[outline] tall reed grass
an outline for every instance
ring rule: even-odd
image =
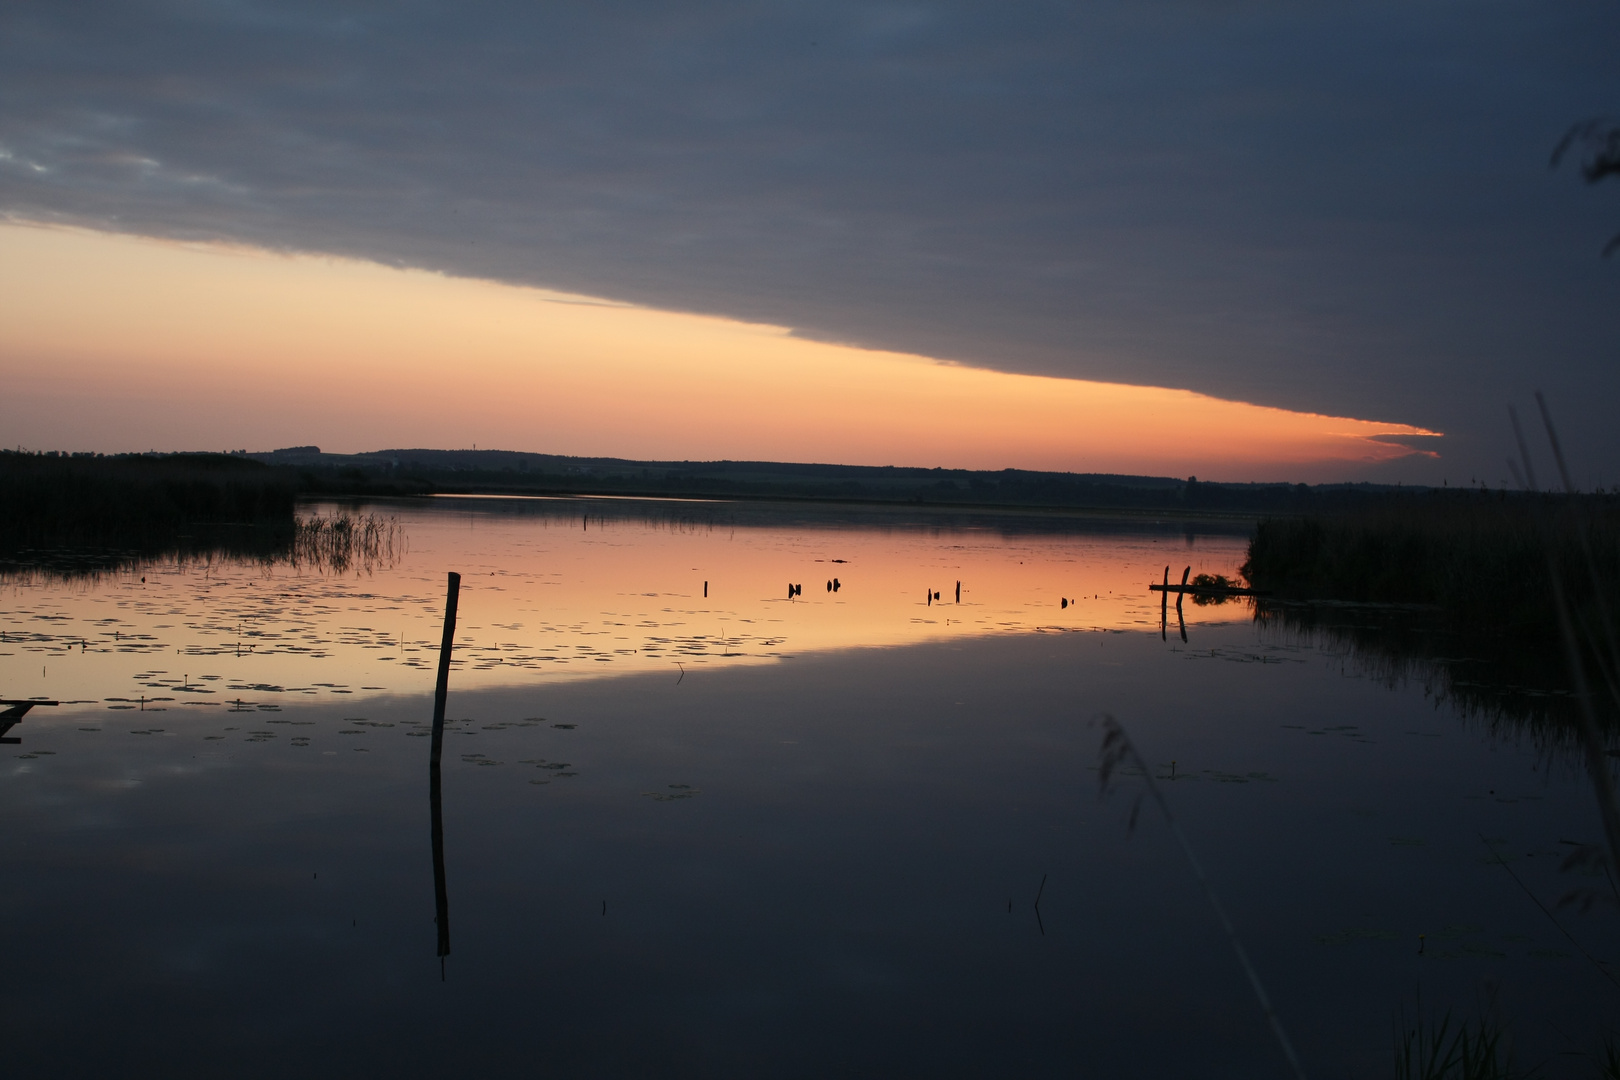
[[[1394,1073],[1397,1080],[1518,1080],[1534,1075],[1534,1071],[1522,1070],[1516,1065],[1504,1026],[1493,1018],[1482,1014],[1476,1021],[1456,1021],[1449,1010],[1437,1021],[1425,1019],[1420,1011],[1414,1018],[1408,1019],[1403,1009],[1397,1019],[1395,1029]]]
[[[1343,514],[1262,519],[1257,525],[1242,572],[1252,587],[1286,599],[1429,605],[1459,624],[1469,624],[1484,633],[1557,642],[1559,631],[1551,590],[1554,569],[1585,618],[1592,619],[1603,602],[1620,604],[1620,497],[1607,495],[1432,491],[1391,496]]]
[[[308,568],[323,572],[342,573],[352,568],[369,572],[380,567],[392,565],[405,549],[405,536],[396,518],[373,514],[355,515],[345,513],[327,517],[295,518],[293,539],[286,557],[287,563],[298,568]]]

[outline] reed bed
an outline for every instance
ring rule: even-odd
[[[381,567],[390,566],[405,552],[405,536],[396,518],[373,514],[355,515],[345,513],[327,517],[295,518],[293,539],[287,554],[287,562],[297,568],[310,568],[322,572],[343,573],[352,568],[369,572]]]
[[[1483,720],[1494,735],[1525,734],[1546,750],[1584,754],[1580,712],[1589,709],[1605,738],[1620,724],[1620,696],[1579,697],[1566,654],[1572,644],[1588,663],[1612,666],[1613,614],[1620,611],[1620,499],[1616,496],[1433,491],[1405,494],[1341,515],[1266,519],[1258,523],[1242,573],[1252,586],[1271,595],[1255,605],[1257,623],[1324,641],[1349,653],[1366,671],[1390,683],[1420,680],[1435,697],[1450,700],[1463,715]],[[1561,629],[1556,594],[1561,592],[1574,633],[1569,639]]]
[[[1593,624],[1605,603],[1611,611],[1620,609],[1620,496],[1431,491],[1396,495],[1345,514],[1270,518],[1258,522],[1242,573],[1253,587],[1283,599],[1430,606],[1455,626],[1523,641],[1557,642],[1559,635],[1549,567],[1555,567],[1580,619]]]

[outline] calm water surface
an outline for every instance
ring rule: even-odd
[[[1395,1010],[1494,1007],[1510,1024],[1522,1061],[1579,1076],[1620,996],[1599,962],[1620,955],[1614,912],[1541,911],[1587,879],[1558,871],[1561,855],[1599,829],[1580,771],[1527,730],[1461,716],[1419,680],[1389,685],[1337,649],[1254,626],[1247,606],[1186,607],[1186,641],[1146,589],[1165,569],[1232,574],[1244,551],[1242,530],[1163,524],[572,500],[442,500],[369,509],[398,516],[395,554],[342,575],[284,566],[153,565],[91,581],[16,580],[0,592],[0,695],[62,699],[30,714],[4,749],[0,1001],[11,1075],[491,1075],[892,1076],[897,1075],[1288,1076],[1231,950],[1164,822],[1148,807],[1130,828],[1140,775],[1099,797],[1096,717],[1117,715],[1140,747],[1252,956],[1312,1077],[1387,1076]],[[438,957],[427,760],[433,673],[447,570],[463,574],[442,803],[450,955]]]

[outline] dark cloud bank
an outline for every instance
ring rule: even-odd
[[[1620,263],[1597,255],[1620,222],[1620,193],[1547,169],[1550,147],[1570,123],[1620,103],[1620,7],[1607,3],[1372,3],[1333,5],[1229,2],[889,6],[866,4],[7,4],[0,11],[0,212],[20,217],[330,252],[792,326],[805,335],[1013,370],[1182,387],[1263,403],[1444,429],[1447,475],[1498,480],[1510,439],[1504,405],[1546,388],[1590,483],[1620,481],[1616,304]]]

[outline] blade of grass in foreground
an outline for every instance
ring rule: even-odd
[[[1106,793],[1115,770],[1125,763],[1133,763],[1139,768],[1148,793],[1159,808],[1224,931],[1246,975],[1257,1000],[1283,1054],[1299,1080],[1306,1078],[1301,1064],[1253,964],[1225,910],[1205,875],[1186,838],[1148,768],[1121,725],[1113,716],[1105,714],[1102,718],[1104,737],[1099,752],[1099,783],[1101,792]],[[1134,828],[1137,811],[1133,808],[1131,824]]]

